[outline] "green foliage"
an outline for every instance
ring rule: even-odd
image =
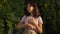
[[[60,24],[60,0],[0,0],[0,34],[8,34],[9,30],[10,31],[14,32],[11,34],[16,34],[16,32],[22,31],[20,30],[17,31],[16,28],[17,30],[16,25],[17,24],[18,24],[21,18],[24,14],[24,8],[28,2],[33,1],[37,2],[39,10],[40,10],[41,15],[43,19],[44,24],[43,25],[43,34],[58,34],[60,31],[60,26],[59,28]]]

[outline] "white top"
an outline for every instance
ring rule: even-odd
[[[21,21],[26,24],[30,22],[27,22],[33,18],[35,17],[29,16],[27,18],[25,14],[24,16],[23,16]],[[34,24],[35,22],[38,26],[38,24],[43,24],[42,18],[39,16],[35,21],[34,19]]]
[[[21,20],[22,22],[27,23],[29,19],[30,20],[35,17],[30,16],[26,17],[26,15],[24,15]],[[42,18],[39,16],[35,22],[36,22],[37,25],[39,22],[39,24],[43,24]]]

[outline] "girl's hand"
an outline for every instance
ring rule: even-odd
[[[38,25],[34,22],[37,20],[33,18],[30,20],[30,24],[34,25],[34,26]]]
[[[32,29],[36,27],[35,26],[31,24],[26,24],[26,25],[28,29]]]

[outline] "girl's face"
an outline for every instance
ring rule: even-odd
[[[30,6],[30,4],[28,4],[27,9],[28,12],[31,13],[33,12],[34,8],[33,6]]]

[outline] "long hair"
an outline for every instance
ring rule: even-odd
[[[31,2],[26,5],[31,4],[29,5],[34,7],[34,8],[32,13],[33,17],[38,18],[40,16],[40,12],[39,12],[37,4],[35,2]],[[27,10],[27,5],[25,9],[25,14],[26,16],[30,16],[30,14]]]

